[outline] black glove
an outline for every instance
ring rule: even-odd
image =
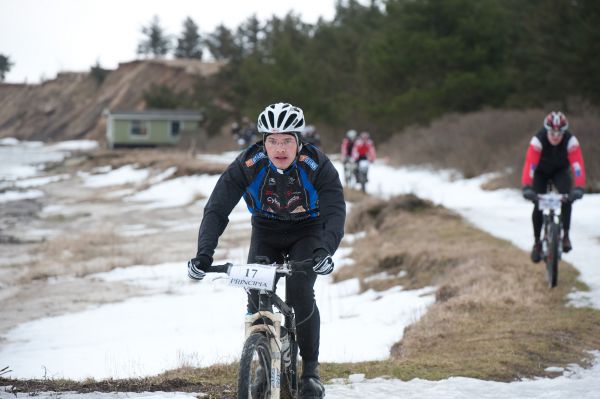
[[[571,191],[569,195],[568,200],[571,202],[573,202],[577,200],[582,198],[584,194],[584,192],[583,188],[579,187],[574,187]]]
[[[324,275],[330,274],[334,268],[334,263],[332,258],[326,250],[322,248],[319,248],[314,251],[314,255],[313,260],[314,264],[313,269],[317,274]]]
[[[533,189],[531,186],[524,186],[522,190],[523,197],[528,200],[535,202],[538,199],[537,194]]]
[[[200,281],[205,277],[206,273],[210,267],[212,263],[211,258],[205,255],[200,255],[191,259],[188,263],[188,275],[191,279]]]

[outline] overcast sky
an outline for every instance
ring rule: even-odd
[[[0,0],[0,54],[7,55],[14,64],[4,81],[16,83],[36,83],[42,79],[52,79],[61,71],[87,71],[98,60],[104,68],[115,68],[119,62],[127,62],[136,58],[137,43],[142,39],[141,26],[148,26],[153,16],[158,14],[161,25],[168,34],[179,36],[185,18],[189,16],[198,24],[201,33],[210,33],[221,23],[232,29],[255,13],[262,22],[274,15],[282,17],[292,9],[304,22],[315,23],[320,16],[329,21],[334,17],[335,0]]]

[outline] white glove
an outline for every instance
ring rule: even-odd
[[[333,271],[334,267],[334,263],[332,257],[324,250],[320,250],[317,254],[313,259],[315,264],[313,267],[314,272],[321,275],[328,275]]]
[[[201,263],[199,259],[198,258],[194,258],[189,261],[188,262],[188,275],[191,279],[199,281],[201,281],[206,275],[205,271],[204,271],[199,267],[201,267]]]

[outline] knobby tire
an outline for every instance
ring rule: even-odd
[[[552,288],[556,287],[558,279],[559,248],[560,242],[560,229],[559,225],[553,223],[549,226],[548,247],[546,259],[546,263],[547,279],[549,287]]]
[[[238,399],[268,399],[271,395],[270,389],[271,361],[270,347],[268,338],[263,333],[254,333],[249,336],[245,342],[240,362],[238,380]]]
[[[281,399],[294,399],[298,398],[298,388],[299,376],[297,375],[298,355],[298,345],[296,339],[290,339],[290,354],[291,364],[289,368],[284,369],[282,374],[281,395]]]
[[[362,192],[366,192],[367,175],[363,173],[359,173],[358,180]]]

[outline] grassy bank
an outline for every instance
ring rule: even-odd
[[[437,287],[436,302],[420,320],[406,329],[403,339],[392,348],[390,361],[374,367],[384,367],[388,374],[403,378],[441,378],[458,375],[505,381],[526,377],[552,375],[544,370],[551,366],[565,366],[571,363],[585,363],[591,349],[600,349],[600,311],[586,308],[575,308],[566,304],[566,296],[575,289],[586,289],[577,281],[578,273],[569,263],[561,262],[558,288],[546,288],[544,265],[531,263],[527,254],[506,241],[495,238],[475,228],[453,213],[412,196],[401,196],[388,201],[370,200],[356,207],[348,224],[349,231],[367,230],[367,237],[355,244],[354,256],[358,266],[341,269],[336,279],[361,277],[363,288],[381,290],[398,284],[411,289],[432,285]],[[384,271],[389,278],[370,280],[365,278]]]

